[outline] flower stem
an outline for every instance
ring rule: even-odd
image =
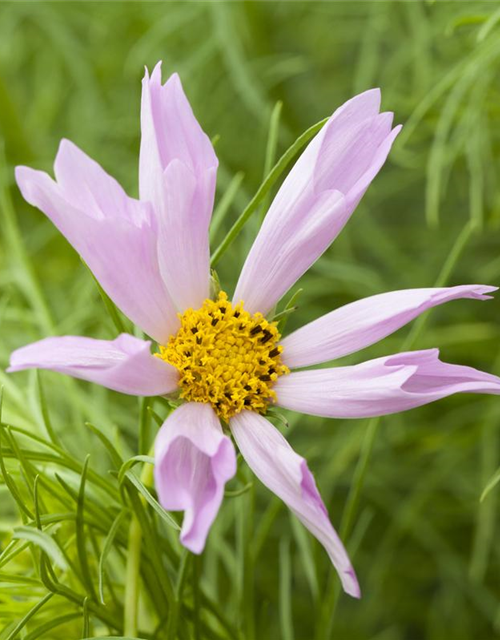
[[[192,578],[193,600],[193,618],[194,636],[195,640],[202,640],[201,629],[201,622],[200,615],[201,611],[200,590],[201,566],[201,558],[198,556],[194,556],[192,566]]]
[[[142,529],[136,515],[134,513],[129,529],[127,553],[126,575],[124,605],[124,636],[137,637],[138,610],[139,598],[140,568],[142,541]],[[143,467],[140,477],[141,481],[146,486],[150,485],[152,481],[153,468],[151,464],[146,463]]]
[[[133,515],[129,530],[127,557],[124,608],[124,632],[125,636],[133,637],[137,636],[137,616],[139,596],[139,582],[140,562],[142,539],[142,533],[140,525],[135,515]]]

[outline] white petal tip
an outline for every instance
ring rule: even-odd
[[[473,297],[477,299],[484,300],[488,300],[493,298],[493,296],[487,295],[497,291],[498,287],[494,286],[484,285],[478,285],[473,287],[471,292]]]
[[[345,593],[354,598],[359,599],[361,598],[361,592],[357,578],[354,570],[351,565],[349,568],[343,571],[340,575],[341,580],[343,589]]]

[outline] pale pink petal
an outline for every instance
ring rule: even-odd
[[[402,129],[402,125],[398,125],[391,131],[380,145],[374,154],[369,167],[357,180],[351,187],[346,197],[347,206],[349,211],[353,212],[371,183],[383,166],[388,156],[394,142],[397,136]]]
[[[124,190],[114,178],[104,171],[102,167],[68,139],[62,139],[54,163],[54,172],[61,196],[75,208],[96,219],[113,218],[126,218],[139,223],[149,216],[149,211],[135,199],[128,197]]]
[[[190,402],[182,405],[169,416],[159,431],[155,445],[155,483],[161,505],[168,510],[181,510],[185,512],[181,533],[181,543],[193,553],[202,553],[209,530],[217,514],[223,498],[225,483],[236,474],[236,458],[234,448],[230,439],[224,435],[218,419],[212,408],[207,404]]]
[[[309,470],[305,459],[295,453],[281,433],[261,415],[248,411],[243,411],[231,419],[230,427],[236,442],[244,458],[257,477],[288,506],[304,525],[323,545],[338,573],[345,591],[355,597],[360,597],[360,591],[354,571],[343,545],[330,522],[326,508],[319,494],[314,478]]]
[[[142,203],[127,196],[115,181],[111,178],[94,162],[69,142],[63,140],[56,161],[56,173],[62,183],[56,183],[46,173],[25,167],[17,167],[16,178],[24,199],[44,212],[73,246],[92,271],[108,295],[125,314],[149,335],[159,342],[166,343],[170,335],[177,331],[179,324],[175,309],[161,277],[157,257],[158,232],[150,204]]]
[[[343,195],[336,191],[325,191],[318,196],[315,201],[309,205],[307,220],[302,223],[297,233],[284,233],[281,227],[270,227],[267,237],[274,247],[270,253],[268,243],[255,243],[250,255],[257,260],[253,264],[258,265],[258,276],[256,271],[250,278],[260,281],[258,286],[253,285],[246,290],[239,285],[234,297],[234,302],[244,300],[246,309],[252,313],[259,311],[266,315],[274,305],[311,265],[311,256],[320,256],[330,244],[331,232],[344,221],[346,211]],[[244,270],[240,279],[240,283],[244,282],[247,272]]]
[[[302,327],[285,338],[282,343],[284,349],[282,357],[284,363],[290,368],[298,368],[318,364],[356,352],[383,339],[430,308],[458,298],[489,299],[488,293],[495,291],[496,287],[477,285],[464,285],[454,287],[413,289],[389,292],[365,298],[339,308]]]
[[[99,340],[83,337],[68,336],[47,338],[14,351],[11,355],[9,373],[32,368],[45,369],[65,374],[77,378],[93,382],[122,393],[141,396],[165,395],[176,390],[178,382],[178,373],[172,366],[151,354],[149,341],[144,341],[127,334],[122,334],[113,341]]]
[[[180,311],[190,307],[198,308],[209,294],[209,255],[208,230],[213,206],[218,162],[211,143],[194,116],[177,74],[172,75],[165,84],[161,85],[161,65],[157,64],[150,78],[147,70],[143,82],[141,114],[140,191],[141,199],[152,203],[157,217],[159,232],[159,257],[162,275],[172,297]]]
[[[379,114],[380,94],[378,90],[372,90],[354,98],[337,110],[325,126],[312,141],[294,166],[275,197],[243,268],[234,296],[234,301],[243,300],[249,312],[259,311],[266,314],[303,273],[315,262],[341,231],[369,184],[383,164],[399,128],[391,131],[392,113]]]
[[[500,395],[500,378],[469,367],[440,362],[438,349],[409,352],[371,360],[358,365],[307,371],[294,372],[279,379],[274,386],[277,396],[277,403],[282,407],[303,413],[334,418],[363,418],[396,413],[426,404],[454,394],[468,392]]]

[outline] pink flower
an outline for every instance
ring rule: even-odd
[[[155,480],[160,502],[167,509],[185,511],[180,541],[196,554],[201,552],[223,497],[225,483],[236,473],[236,458],[230,432],[245,459],[261,481],[280,497],[325,547],[347,593],[359,598],[359,587],[346,551],[332,526],[308,465],[264,416],[268,403],[310,414],[341,418],[356,418],[401,412],[458,392],[500,393],[500,378],[470,368],[440,362],[437,350],[402,353],[350,366],[301,371],[295,369],[316,365],[356,352],[384,338],[429,308],[457,298],[487,299],[495,287],[474,285],[389,292],[355,302],[317,319],[281,340],[276,324],[264,317],[336,238],[384,162],[401,127],[392,128],[392,113],[379,113],[380,91],[370,89],[339,108],[303,153],[278,192],[243,267],[232,304],[223,293],[215,300],[209,300],[209,254],[208,231],[213,204],[218,161],[210,142],[195,119],[176,74],[162,86],[160,65],[143,80],[140,164],[140,200],[129,198],[116,181],[72,143],[62,140],[55,162],[55,181],[45,173],[19,166],[15,175],[24,198],[47,215],[79,253],[117,306],[159,345],[157,354],[151,355],[151,342],[123,334],[111,342],[81,337],[48,338],[13,352],[9,372],[33,368],[51,369],[128,394],[147,396],[178,394],[184,401],[166,420],[156,439]]]

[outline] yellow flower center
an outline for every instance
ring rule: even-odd
[[[245,408],[265,414],[268,403],[276,399],[272,386],[279,376],[290,372],[281,361],[282,346],[277,345],[280,335],[275,322],[268,322],[260,312],[253,315],[244,310],[242,301],[233,307],[226,294],[221,292],[216,301],[206,299],[199,310],[189,309],[179,316],[182,324],[176,335],[171,337],[166,346],[160,346],[160,352],[156,355],[177,368],[180,374],[179,385],[181,389],[181,397],[188,401],[210,403],[220,418],[226,421]]]

